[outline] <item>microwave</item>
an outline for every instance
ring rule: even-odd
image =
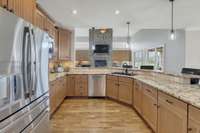
[[[97,53],[101,54],[105,53],[109,53],[109,45],[103,44],[96,44],[95,46],[94,53],[96,53],[99,54]]]

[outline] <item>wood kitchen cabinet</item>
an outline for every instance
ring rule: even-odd
[[[50,114],[53,114],[57,107],[57,106],[56,102],[57,104],[56,96],[57,96],[56,92],[57,86],[56,81],[54,81],[50,83],[50,88],[49,92],[50,98]]]
[[[187,133],[187,104],[179,100],[172,97],[161,92],[159,92],[158,95],[158,133]]]
[[[50,113],[53,114],[63,101],[64,100],[66,96],[67,87],[67,83],[66,79],[67,80],[65,76],[63,77],[62,77],[50,83],[50,88],[49,92],[50,96]]]
[[[118,78],[117,76],[112,76],[108,75],[107,77],[106,84],[106,96],[113,99],[117,100],[118,99],[119,89],[119,85],[118,87],[119,83]]]
[[[0,7],[7,8],[7,0],[0,0]]]
[[[23,11],[24,7],[23,8],[24,4],[24,0],[8,0],[8,4],[7,9],[11,12],[12,12],[16,15],[20,17],[24,18],[24,9]]]
[[[67,90],[66,94],[68,94],[66,96],[72,97],[70,96],[75,96],[75,75],[68,75],[67,78]]]
[[[36,0],[23,0],[23,18],[27,21],[28,21],[33,24],[35,23],[35,16],[36,4]]]
[[[50,60],[58,60],[58,43],[59,45],[58,38],[59,40],[58,30],[59,29],[55,28],[55,32],[54,41],[55,42],[54,45],[54,51],[53,49],[52,59]]]
[[[34,24],[35,20],[35,16],[36,2],[35,0],[1,0],[1,2],[0,2],[2,7],[3,7],[9,11],[20,17],[24,18],[25,20],[30,22],[30,23]]]
[[[50,19],[49,18],[39,6],[38,5],[36,10],[35,17],[35,25],[41,29],[45,31],[49,34],[49,36],[53,38],[55,43],[54,44],[53,52],[51,60],[58,60],[58,38],[59,38],[58,34],[58,30],[55,26],[54,22]]]
[[[69,30],[61,29],[59,29],[59,42],[58,40],[59,44],[59,59],[62,60],[71,60],[71,36],[72,38],[71,33]]]
[[[75,96],[86,96],[84,97],[88,96],[88,75],[76,75],[75,80]]]
[[[147,122],[153,130],[155,133],[157,130],[157,115],[158,111],[157,106],[157,89],[150,86],[146,84],[142,84],[143,93],[142,100],[142,116]]]
[[[54,22],[47,17],[45,19],[45,28],[44,28],[46,32],[47,30],[47,32],[49,35],[50,36],[55,39],[55,34],[56,30]]]
[[[37,7],[35,15],[35,25],[40,28],[40,29],[45,30],[45,25],[46,17]]]
[[[118,100],[125,103],[130,104],[132,104],[132,93],[133,95],[132,91],[133,85],[133,80],[129,78],[123,77],[119,77],[119,83],[118,96]]]
[[[188,133],[200,133],[200,109],[196,108],[192,106],[189,106],[189,113],[188,120],[189,118],[188,123]]]
[[[142,89],[142,83],[140,81],[136,80],[134,82],[134,96],[133,97],[134,107],[138,112],[138,113],[142,114],[142,92],[143,94]]]

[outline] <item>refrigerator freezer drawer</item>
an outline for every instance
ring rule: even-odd
[[[49,112],[50,111],[47,110],[43,111],[43,113],[40,113],[42,114],[38,116],[37,119],[36,119],[31,123],[33,124],[31,124],[22,132],[25,133],[50,133],[50,129],[49,124],[50,126],[49,119]]]
[[[35,121],[38,117],[39,116],[45,111],[49,109],[48,106],[48,98],[45,99],[35,107],[31,109],[31,107],[28,108],[30,109],[25,108],[27,109],[25,110],[29,110],[21,116],[16,119],[17,118],[12,117],[13,120],[9,120],[12,121],[11,123],[1,130],[0,128],[0,132],[5,133],[18,133],[23,131],[24,130],[34,122],[32,121]]]

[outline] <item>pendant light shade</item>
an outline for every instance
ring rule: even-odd
[[[169,35],[170,39],[171,40],[175,40],[176,38],[176,33],[174,29],[174,1],[176,0],[169,0],[171,3],[171,24],[170,37]]]
[[[127,24],[128,28],[127,41],[127,47],[130,47],[131,42],[130,31],[130,22],[125,23]]]

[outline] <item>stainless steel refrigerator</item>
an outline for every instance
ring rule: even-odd
[[[48,60],[52,52],[53,39],[48,36],[48,34],[20,18],[12,14],[1,8],[0,9],[0,133],[17,133],[22,132],[45,133],[49,133],[49,98],[48,73]]]

